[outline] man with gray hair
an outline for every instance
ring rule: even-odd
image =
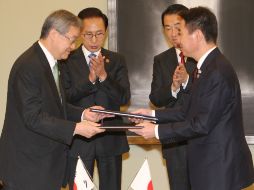
[[[36,42],[17,59],[12,68],[9,76],[7,102],[6,112],[4,124],[0,142],[0,178],[3,182],[4,190],[56,190],[61,188],[65,172],[66,158],[68,147],[72,140],[73,136],[80,135],[89,138],[98,133],[103,132],[103,130],[98,128],[98,124],[94,123],[103,118],[103,116],[90,112],[89,109],[84,110],[70,105],[66,103],[64,94],[61,85],[61,67],[58,68],[57,60],[66,59],[71,51],[75,48],[75,42],[80,34],[81,24],[80,20],[73,14],[65,10],[58,10],[49,15],[46,19],[42,28],[40,40]],[[97,106],[96,108],[102,109]]]

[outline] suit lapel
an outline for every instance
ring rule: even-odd
[[[207,71],[207,67],[208,68],[210,64],[212,64],[214,58],[218,56],[220,54],[220,50],[217,48],[215,48],[212,52],[211,51],[209,55],[208,55],[204,61],[204,62],[201,67],[202,68],[200,68],[202,72],[201,77],[203,74],[204,76]]]
[[[175,69],[178,65],[177,53],[176,52],[175,48],[171,48],[169,52],[169,55],[167,56],[168,58],[168,64],[170,68],[172,65],[173,69],[171,70],[175,71]]]
[[[101,55],[104,56],[105,56],[104,62],[104,66],[107,73],[109,73],[109,72],[110,68],[109,70],[111,64],[113,60],[112,61],[112,57],[110,57],[110,55],[106,49],[102,48],[101,51]]]
[[[198,87],[201,81],[205,78],[206,78],[207,74],[208,73],[210,69],[209,68],[210,65],[214,63],[213,62],[214,58],[218,56],[220,53],[219,49],[217,48],[215,48],[206,58],[203,63],[200,69],[201,70],[201,74],[199,78],[194,82],[193,86],[193,90],[196,91],[200,91],[200,89],[202,88]]]
[[[82,75],[87,76],[88,76],[90,71],[89,72],[89,67],[84,54],[82,50],[82,44],[77,50],[75,56],[75,62],[71,63],[74,64],[76,64],[77,68],[78,66],[78,71],[81,72]]]
[[[44,70],[45,76],[52,91],[54,98],[56,101],[59,108],[62,109],[61,99],[60,98],[57,89],[56,85],[51,69],[48,61],[44,53],[38,43],[38,42],[35,44],[35,48],[39,56],[41,65],[43,66]]]

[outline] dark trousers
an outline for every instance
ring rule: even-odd
[[[181,144],[177,144],[163,145],[163,154],[166,161],[166,163],[168,174],[169,180],[170,190],[191,190],[191,188],[189,180],[187,163],[186,152],[186,143],[179,143]]]
[[[99,190],[121,190],[121,182],[122,162],[122,157],[123,156],[120,155],[116,156],[112,156],[106,157],[99,156],[98,155],[96,159],[87,159],[81,158],[84,163],[91,177],[93,176],[95,160],[96,160],[99,176]],[[77,159],[71,158],[70,163],[70,173],[69,184],[70,190],[73,190],[73,186],[75,174]]]

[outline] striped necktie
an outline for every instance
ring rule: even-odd
[[[97,56],[93,53],[90,53],[88,56],[89,60],[89,64],[88,64],[90,68],[90,65],[91,61],[90,61],[92,57],[96,57]]]
[[[180,61],[181,64],[185,64],[185,59],[183,53],[184,52],[180,52],[179,57],[180,55],[181,60]]]

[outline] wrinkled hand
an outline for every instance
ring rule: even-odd
[[[74,135],[79,135],[83,136],[87,138],[91,138],[93,136],[97,134],[106,131],[103,129],[101,129],[97,127],[101,125],[90,121],[85,120],[81,122],[76,124],[75,131],[74,130]]]
[[[98,57],[92,57],[90,61],[91,61],[90,65],[91,69],[92,70],[94,71],[96,76],[102,81],[103,81],[106,79],[107,75],[107,72],[106,74],[104,63],[105,65],[104,61],[105,57],[104,57],[100,54],[99,53]]]
[[[140,109],[136,110],[130,113],[136,114],[140,114],[150,116],[152,116],[152,110],[148,109]],[[138,123],[144,122],[144,120],[143,119],[133,118],[128,118],[129,120],[133,122]]]
[[[155,136],[155,124],[150,122],[143,122],[137,125],[138,126],[144,126],[144,128],[140,129],[129,129],[129,131],[133,132],[139,135],[144,137],[146,139],[154,138]]]
[[[100,120],[105,118],[114,117],[114,115],[107,114],[101,113],[91,112],[90,109],[91,108],[97,109],[104,110],[104,108],[100,106],[93,106],[89,108],[84,110],[83,115],[84,119],[83,117],[83,120],[86,120],[94,122],[99,122]]]

